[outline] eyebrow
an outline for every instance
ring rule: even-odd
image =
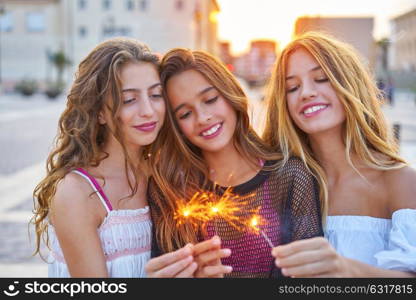
[[[197,96],[201,96],[209,91],[216,88],[212,87],[214,86],[210,86],[197,93]],[[174,109],[173,113],[175,113],[184,106],[187,104],[185,103],[183,103],[181,104]]]
[[[126,88],[128,89],[123,89],[122,92],[136,92],[140,91],[140,89],[134,88]],[[148,88],[148,90],[152,89],[158,86],[162,86],[161,85],[160,81],[159,83],[156,83],[152,85]]]
[[[318,66],[315,67],[308,71],[311,72],[318,70],[323,68],[322,67],[318,65]],[[284,79],[289,80],[295,77],[296,76],[290,75],[292,76],[288,76]]]

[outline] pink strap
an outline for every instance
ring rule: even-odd
[[[98,183],[95,178],[90,175],[87,171],[81,168],[79,168],[75,169],[90,179],[92,183],[97,190],[100,194],[104,200],[107,207],[109,211],[113,210],[112,206],[110,202],[99,184]]]

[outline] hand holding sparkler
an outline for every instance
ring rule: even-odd
[[[183,278],[192,277],[198,266],[194,259],[192,255],[193,248],[193,244],[189,244],[178,250],[159,256],[152,259],[147,263],[145,267],[145,271],[148,277],[153,278]]]
[[[222,265],[221,258],[227,257],[231,255],[231,249],[221,249],[221,239],[217,236],[215,236],[209,240],[199,243],[194,246],[194,254],[195,260],[198,264],[198,268],[194,275],[198,278],[212,277],[213,278],[220,278],[224,277],[224,274],[230,273],[233,267],[229,266]]]
[[[154,278],[169,278],[202,277],[223,277],[223,275],[232,271],[231,267],[222,265],[221,258],[228,257],[232,252],[228,249],[220,249],[221,241],[217,236],[209,240],[199,243],[195,245],[189,244],[179,250],[164,254],[158,257],[152,259],[147,263],[145,268],[147,276]]]

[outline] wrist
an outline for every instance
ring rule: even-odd
[[[342,277],[349,278],[354,278],[361,277],[360,274],[360,268],[357,267],[357,261],[354,260],[349,258],[343,257],[342,257],[344,264],[343,262],[344,268],[344,276]]]

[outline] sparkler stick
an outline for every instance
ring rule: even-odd
[[[253,231],[257,234],[260,233],[272,249],[273,248],[274,248],[273,244],[270,239],[264,232],[264,231],[259,228],[258,226],[260,226],[263,222],[260,218],[259,216],[255,215],[251,218],[249,225]]]
[[[265,234],[263,230],[260,230],[260,232],[267,242],[271,248],[275,248],[274,247],[271,241],[267,235]]]

